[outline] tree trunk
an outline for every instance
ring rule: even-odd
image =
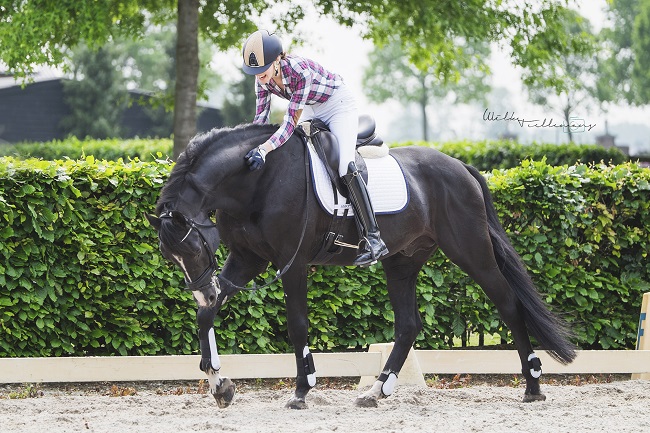
[[[428,121],[426,112],[426,108],[428,103],[427,90],[425,81],[425,77],[423,74],[420,78],[422,89],[422,96],[420,100],[420,103],[422,115],[422,119],[423,125],[422,123],[423,140],[428,142]]]
[[[565,131],[568,135],[568,139],[569,143],[573,143],[573,133],[570,122],[570,118],[571,108],[569,104],[567,104],[563,110],[564,117],[564,121],[566,125],[566,127]]]
[[[423,125],[422,126],[423,139],[424,141],[428,141],[428,121],[426,111],[426,102],[422,102],[421,104],[422,118]]]
[[[181,152],[183,152],[189,141],[196,133],[196,108],[199,66],[198,39],[199,0],[178,0],[178,13],[176,55],[176,74],[173,133],[174,135],[173,158],[177,159]]]

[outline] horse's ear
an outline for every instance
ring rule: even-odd
[[[145,213],[144,215],[149,222],[156,230],[160,230],[161,224],[161,219],[153,215],[147,214]]]

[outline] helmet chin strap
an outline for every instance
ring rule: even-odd
[[[278,63],[274,63],[274,68],[275,72],[274,76],[276,76],[277,77],[279,73]]]

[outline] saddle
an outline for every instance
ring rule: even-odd
[[[349,201],[348,189],[340,179],[338,170],[340,157],[335,137],[324,122],[318,119],[314,119],[299,124],[295,131],[302,139],[310,153],[315,153],[322,162],[331,184],[345,199]],[[365,155],[365,157],[375,158],[388,155],[388,148],[383,144],[383,140],[376,135],[375,130],[376,125],[374,119],[366,114],[359,117],[359,127],[357,138],[355,157],[355,163],[365,182],[368,183],[368,169],[362,153],[365,149],[373,149]],[[348,217],[350,202],[343,207],[343,212],[333,211],[329,228],[325,234],[321,247],[313,260],[319,263],[328,263],[334,255],[338,254],[345,248],[357,249],[357,244],[351,244],[343,241],[343,235],[340,234],[344,220]],[[336,194],[334,194],[335,203],[338,204]]]
[[[314,119],[300,123],[296,131],[305,140],[310,140],[319,157],[324,163],[330,179],[341,195],[348,198],[347,188],[341,182],[338,171],[340,157],[335,137],[324,122],[319,119]],[[375,132],[376,126],[375,120],[370,115],[360,115],[359,120],[359,126],[356,145],[355,162],[365,182],[368,183],[368,172],[364,158],[384,156],[388,153],[383,141]]]

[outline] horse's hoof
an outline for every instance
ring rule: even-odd
[[[303,409],[308,409],[308,406],[304,399],[300,399],[295,397],[293,397],[286,403],[285,408],[292,409],[302,410]]]
[[[368,408],[377,408],[378,406],[378,401],[376,398],[368,396],[359,396],[355,401],[355,406],[357,407]]]
[[[539,401],[545,401],[547,397],[543,394],[525,394],[523,400],[524,403],[527,403]]]
[[[229,406],[232,402],[234,398],[236,391],[236,386],[229,378],[225,378],[218,391],[215,393],[213,395],[219,408],[225,408]]]

